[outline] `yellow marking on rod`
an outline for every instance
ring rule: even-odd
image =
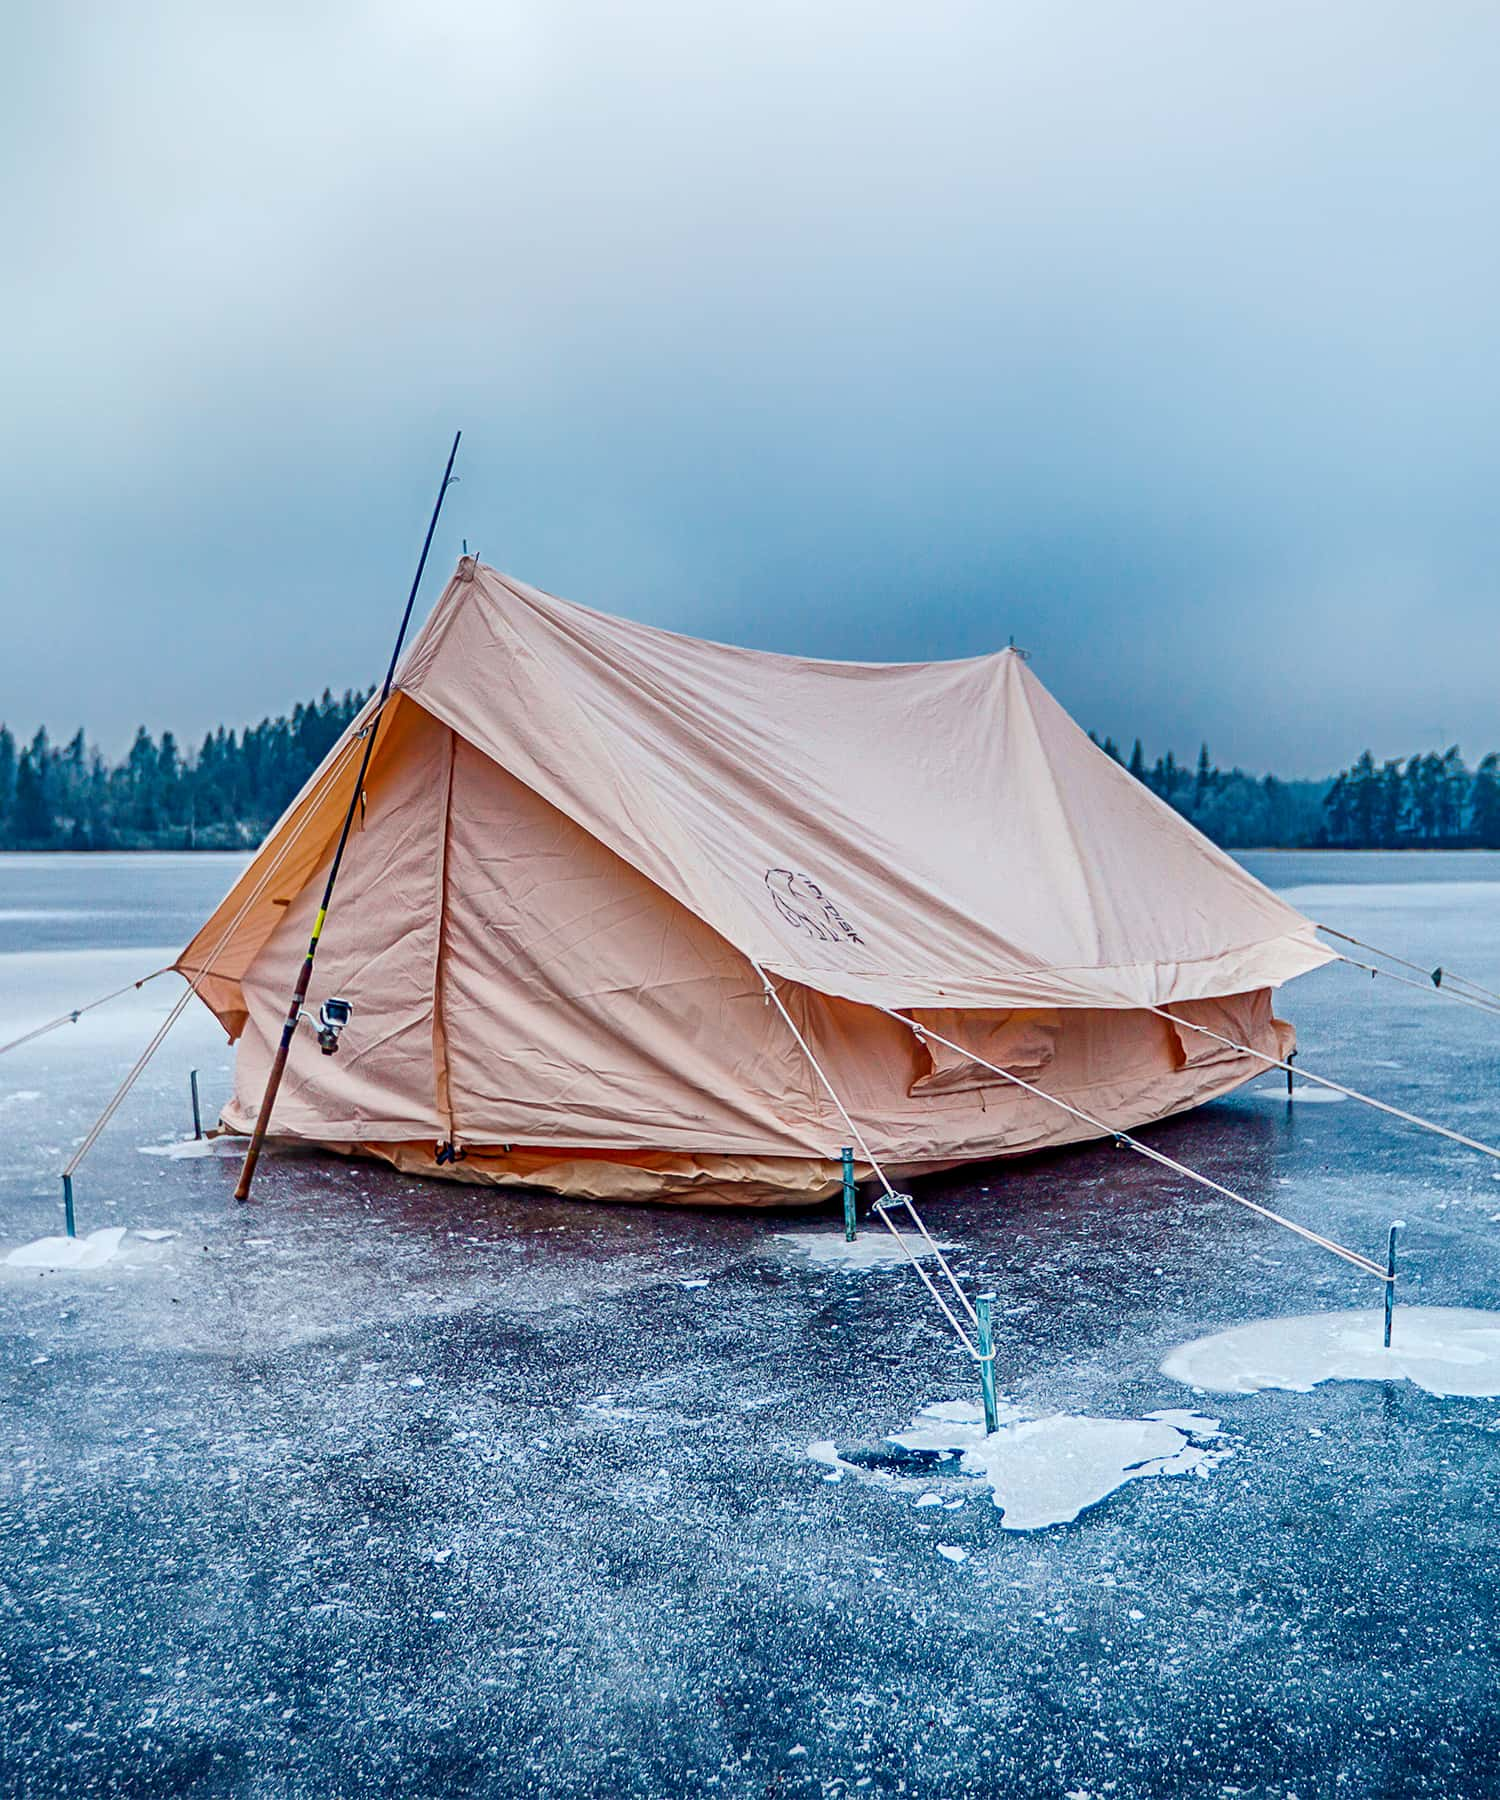
[[[321,907],[316,917],[312,934],[312,942],[317,943],[327,915],[327,907]]]

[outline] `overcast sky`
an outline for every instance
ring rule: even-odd
[[[1492,5],[1036,3],[470,3],[23,4],[0,65],[0,584],[0,717],[123,746],[138,721],[188,737],[380,675],[452,429],[466,438],[422,603],[430,604],[466,536],[488,562],[566,596],[680,630],[782,650],[893,661],[973,654],[1017,638],[1060,699],[1096,730],[1293,774],[1457,740],[1471,756],[1500,744],[1500,384],[1496,354],[1500,11]]]

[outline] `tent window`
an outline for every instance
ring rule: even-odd
[[[1054,1010],[1017,1010],[997,1013],[939,1010],[913,1010],[911,1017],[1025,1080],[1034,1078],[1053,1061],[1062,1024],[1061,1014]],[[994,1071],[928,1038],[919,1044],[920,1068],[908,1091],[913,1097],[989,1090],[1008,1085]]]

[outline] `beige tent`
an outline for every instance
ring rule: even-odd
[[[465,558],[397,674],[320,952],[311,1000],[345,995],[356,1009],[336,1057],[298,1031],[272,1134],[380,1154],[406,1169],[597,1196],[773,1203],[830,1193],[848,1130],[785,1019],[764,993],[762,969],[881,1163],[912,1172],[1099,1135],[1094,1127],[876,1009],[899,1011],[1111,1126],[1133,1127],[1231,1090],[1264,1065],[1143,1009],[1161,1005],[1251,1047],[1284,1056],[1294,1035],[1272,1012],[1271,988],[1330,959],[1312,927],[1089,742],[1014,651],[952,663],[877,665],[809,661],[701,642],[565,603]],[[251,1128],[353,779],[366,709],[177,962],[239,1045],[228,1128]]]

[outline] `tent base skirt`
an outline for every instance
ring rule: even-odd
[[[842,1190],[842,1167],[840,1161],[812,1158],[627,1151],[468,1147],[461,1158],[437,1166],[434,1143],[328,1144],[329,1149],[386,1160],[404,1173],[483,1185],[540,1191],[569,1198],[608,1202],[644,1202],[709,1206],[795,1207],[817,1205]],[[909,1166],[905,1173],[927,1173],[952,1164],[935,1162]],[[857,1179],[864,1180],[872,1175],[868,1165],[856,1164]]]

